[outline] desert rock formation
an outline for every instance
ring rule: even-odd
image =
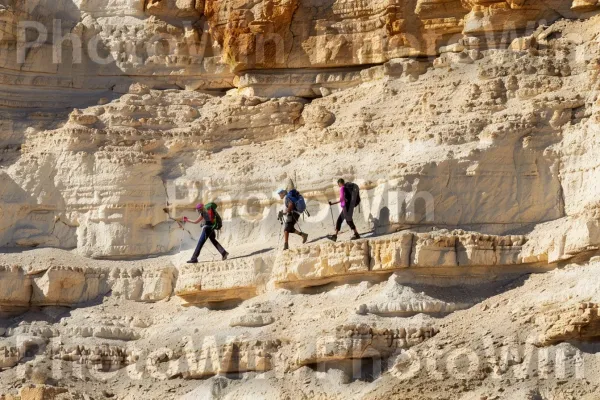
[[[249,2],[221,0],[0,0],[0,399],[199,399],[291,398],[432,399],[597,399],[600,395],[597,358],[600,236],[597,144],[600,138],[600,3],[595,0],[258,0]],[[199,264],[185,264],[201,231],[197,225],[178,226],[171,218],[195,215],[195,203],[217,201],[224,223],[219,239],[232,254],[223,262],[208,243]],[[364,237],[350,242],[345,231],[336,243],[324,240],[339,209],[326,206],[338,196],[338,177],[359,183],[363,201],[354,218]],[[305,195],[310,213],[299,222],[311,241],[304,245],[293,236],[290,251],[282,251],[281,228],[275,216],[282,203],[273,191],[292,184]]]

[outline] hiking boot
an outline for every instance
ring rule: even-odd
[[[226,252],[222,255],[222,259],[223,261],[227,260],[227,259],[229,255],[229,254],[230,253]]]
[[[351,240],[356,240],[361,239],[361,236],[358,234],[354,234],[351,238]]]
[[[285,251],[289,249],[289,247],[288,243],[285,243],[284,246],[283,250]]]
[[[303,240],[302,243],[304,244],[306,243],[308,238],[308,234],[307,233],[303,233],[302,236]]]
[[[328,239],[334,242],[338,241],[337,240],[337,235],[333,234],[335,235],[328,235],[327,238]]]
[[[194,264],[198,263],[198,260],[190,259],[192,260],[187,261],[187,263],[192,264]]]

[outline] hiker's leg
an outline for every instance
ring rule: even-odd
[[[284,231],[284,250],[287,250],[289,245],[288,246],[289,240],[289,234],[291,233],[295,233],[296,229],[295,228],[295,224],[296,220],[294,219],[293,214],[287,214],[286,219]]]
[[[298,223],[300,215],[292,212],[293,230],[292,234],[293,233],[302,237],[303,233],[296,229],[296,224]]]
[[[286,244],[288,242],[289,234],[291,233],[295,233],[296,231],[295,225],[297,221],[294,217],[294,215],[289,213],[286,217],[285,229],[285,240]]]
[[[353,221],[354,220],[349,220],[351,221],[347,221],[349,227],[353,230],[356,235],[360,235],[359,234],[355,225]]]
[[[205,226],[202,230],[202,232],[195,250],[191,259],[192,260],[198,260],[201,250],[207,239],[207,229],[210,229],[209,228]]]
[[[344,214],[345,220],[348,226],[357,234],[357,230],[355,225],[353,221],[353,216],[354,208],[355,207],[351,206],[345,210]]]
[[[354,233],[354,235],[352,239],[358,239],[360,236],[357,229],[355,223],[354,225],[353,216],[354,208],[352,205],[346,209],[344,214],[345,218],[347,224]]]
[[[210,234],[208,235],[209,239],[214,246],[219,252],[222,256],[227,252],[217,240],[216,238],[215,231],[212,229],[210,229]]]
[[[354,223],[352,218],[347,218],[346,221],[347,225],[354,231],[356,232],[357,229]]]

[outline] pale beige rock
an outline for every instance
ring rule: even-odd
[[[100,345],[87,346],[83,345],[77,346],[67,346],[59,345],[50,347],[49,351],[51,359],[72,362],[85,366],[95,371],[112,371],[120,369],[136,362],[134,351],[128,350],[124,347],[105,343]]]
[[[252,314],[243,315],[235,318],[230,321],[229,325],[233,327],[237,326],[246,327],[260,327],[272,324],[276,320],[272,316],[268,315],[264,315],[251,313]]]
[[[279,346],[281,342],[268,340],[264,341],[247,341],[234,339],[224,344],[206,342],[199,348],[190,347],[184,349],[185,354],[177,362],[172,364],[168,373],[173,376],[180,375],[185,379],[200,379],[220,374],[251,371],[260,372],[269,371],[272,367],[272,360],[273,354]]]
[[[181,18],[198,17],[204,12],[204,0],[144,0],[145,11],[149,14],[165,18]]]
[[[253,297],[257,294],[260,286],[264,286],[272,269],[272,261],[271,257],[256,256],[256,257],[186,266],[180,269],[174,293],[191,304],[236,299],[241,300]]]
[[[29,2],[3,1],[0,11],[0,246],[13,247],[0,255],[0,393],[45,380],[70,389],[60,397],[175,398],[199,391],[195,398],[415,398],[594,398],[596,389],[578,376],[600,370],[587,342],[597,342],[598,267],[594,257],[600,247],[598,166],[600,54],[597,1],[448,0],[307,2],[259,0],[251,2],[172,0],[130,1],[41,1]],[[50,27],[58,16],[64,25],[52,29],[89,43],[96,38],[103,54],[113,56],[104,66],[94,62],[89,48],[79,64],[65,42],[62,63],[52,62],[51,40],[27,52],[23,65],[16,62],[19,23],[30,19]],[[194,204],[216,200],[225,223],[219,239],[232,254],[224,263],[208,243],[199,265],[184,265],[199,235],[199,226],[187,224],[184,231],[167,217],[195,216]],[[346,230],[334,245],[322,238],[331,228],[327,201],[338,197],[338,176],[360,184],[363,203],[353,216],[364,238],[352,243]],[[278,187],[297,187],[306,197],[312,215],[299,221],[313,242],[304,245],[292,234],[290,251],[283,252],[276,215],[281,202],[272,192]],[[380,365],[380,372],[354,374],[348,367]],[[401,372],[418,361],[422,364],[410,379],[398,379]],[[475,354],[477,368],[466,366]]]
[[[457,260],[456,246],[457,238],[451,235],[423,234],[418,234],[413,240],[413,247],[411,251],[412,259],[410,264],[419,267],[453,267],[458,265]]]
[[[60,335],[60,330],[52,325],[45,322],[34,322],[30,324],[21,324],[17,327],[8,329],[5,336],[31,335],[32,336],[41,337],[46,339],[56,337]]]
[[[457,247],[457,259],[460,266],[484,266],[505,265],[522,264],[521,255],[522,247],[527,241],[524,236],[500,236],[489,235],[467,234],[461,235],[459,232]]]
[[[0,368],[4,369],[13,367],[19,363],[24,358],[28,352],[33,353],[45,350],[47,339],[40,337],[25,334],[4,340],[0,343]]]
[[[510,46],[510,49],[514,51],[525,51],[535,49],[537,48],[537,42],[535,37],[531,36],[528,37],[518,38],[513,41]]]
[[[40,385],[35,385],[23,387],[19,392],[20,400],[51,400],[58,399],[60,394],[69,392],[66,388],[60,388],[52,386]]]
[[[28,307],[32,293],[32,282],[22,269],[17,266],[2,265],[0,268],[0,311],[5,312],[9,312],[12,310],[18,311],[19,308]]]
[[[57,399],[60,394],[66,393],[69,391],[65,388],[60,388],[51,386],[41,385],[21,387],[19,394],[21,400],[52,400]]]
[[[14,367],[19,361],[22,357],[20,356],[17,347],[12,347],[0,346],[0,368],[4,369]]]
[[[102,262],[94,266],[81,266],[84,259],[67,253],[56,260],[52,257],[41,266],[39,260],[33,260],[32,264],[13,261],[12,266],[0,268],[0,287],[3,291],[0,303],[1,311],[9,314],[26,310],[33,306],[74,306],[96,300],[109,293],[116,296],[139,302],[156,302],[170,297],[173,293],[176,277],[176,269],[172,266],[167,267],[149,266],[138,268],[128,268],[109,266]]]
[[[598,313],[598,305],[591,303],[583,303],[569,309],[552,310],[539,318],[538,324],[542,324],[543,333],[540,336],[537,343],[542,346],[548,346],[556,343],[572,341],[592,342],[597,341],[600,336],[600,317]]]
[[[424,71],[428,63],[394,59],[381,66],[346,73],[358,86],[333,93],[342,71],[303,71],[320,77],[310,89],[326,89],[330,94],[309,104],[300,98],[263,99],[231,93],[224,97],[174,90],[154,91],[147,85],[135,84],[117,101],[73,113],[72,117],[99,121],[92,125],[68,124],[58,129],[29,135],[20,150],[19,161],[2,174],[7,200],[1,204],[4,215],[0,237],[8,245],[73,247],[82,254],[94,257],[125,257],[164,253],[179,246],[181,232],[165,219],[164,204],[173,201],[181,187],[194,187],[171,210],[190,210],[200,192],[207,202],[227,192],[226,198],[219,199],[226,221],[224,244],[237,247],[251,237],[257,246],[265,240],[273,244],[272,206],[278,201],[270,196],[276,183],[299,174],[304,182],[298,186],[309,197],[323,205],[325,193],[333,193],[329,168],[320,162],[323,152],[334,155],[343,139],[352,149],[342,156],[370,181],[362,183],[365,213],[356,217],[361,231],[377,221],[377,232],[390,232],[406,223],[456,227],[474,224],[481,232],[505,234],[526,224],[534,224],[580,213],[587,202],[578,185],[593,187],[586,175],[576,172],[593,161],[575,154],[573,143],[587,140],[569,121],[580,118],[586,132],[593,129],[595,122],[584,116],[598,107],[592,101],[588,111],[583,93],[592,93],[594,64],[590,62],[580,80],[570,79],[571,70],[581,68],[549,50],[540,54],[475,49],[479,39],[471,36],[435,60],[436,70]],[[536,129],[539,110],[549,113],[546,129],[569,136],[561,146],[546,134],[521,135]],[[446,70],[460,64],[463,57],[473,63],[469,85],[459,85],[459,77]],[[242,218],[246,200],[257,193],[264,219]],[[392,162],[397,136],[406,140],[400,163]],[[453,83],[442,83],[431,91],[429,80],[440,76],[453,76]],[[44,194],[38,204],[18,190],[25,185],[30,192]],[[274,74],[254,70],[246,74],[276,79],[288,73]],[[322,235],[322,225],[308,223],[309,235]],[[285,139],[299,145],[300,157],[289,152]],[[531,35],[548,47],[549,31]],[[45,180],[39,171],[47,169],[55,174],[54,183]],[[458,107],[443,106],[452,92]],[[408,145],[436,140],[436,146]],[[360,154],[384,154],[372,161]],[[510,158],[517,162],[499,164],[494,160]],[[386,207],[389,211],[388,222],[379,215]],[[552,94],[547,100],[535,98],[545,93]],[[559,177],[573,179],[572,187]],[[175,177],[163,183],[161,176]],[[135,146],[130,138],[141,139]],[[268,151],[260,147],[268,141]],[[558,193],[567,195],[564,203]],[[501,199],[499,205],[489,199]]]
[[[147,302],[153,302],[165,299],[172,295],[175,284],[175,275],[176,271],[174,267],[159,268],[138,270],[122,269],[117,268],[111,271],[109,281],[112,290],[116,295],[124,297],[131,300]]]
[[[597,0],[574,0],[572,5],[572,9],[574,10],[578,10],[585,11],[593,9],[593,8],[598,6],[599,4]]]
[[[410,257],[412,249],[414,235],[411,233],[403,233],[405,234],[396,235],[380,239],[369,240],[370,254],[370,269],[374,271],[379,270],[384,270],[400,268],[406,268],[411,265],[411,261]]]
[[[444,301],[426,294],[423,292],[419,293],[408,286],[403,286],[396,275],[392,275],[389,279],[382,293],[374,299],[365,304],[361,304],[356,310],[357,314],[363,315],[370,314],[374,314],[384,316],[395,316],[410,317],[418,314],[439,315],[443,315],[471,307],[475,299],[467,299],[463,302],[454,302]]]
[[[274,271],[275,279],[279,285],[301,285],[305,282],[314,285],[339,277],[368,271],[370,266],[369,257],[369,245],[367,241],[362,240],[353,242],[339,243],[329,243],[294,249],[280,253],[275,262]]]
[[[412,327],[393,329],[378,329],[365,324],[347,325],[337,327],[333,335],[324,334],[316,338],[314,342],[300,347],[297,351],[297,361],[298,366],[314,364],[319,362],[348,360],[366,358],[382,359],[401,349],[407,349],[435,335],[439,331],[432,327]]]
[[[39,278],[33,277],[33,294],[31,300],[33,304],[54,305],[69,305],[79,303],[83,295],[86,278],[85,277],[84,270],[80,268],[72,268],[66,267],[62,268],[54,267],[47,271]]]

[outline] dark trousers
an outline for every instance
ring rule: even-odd
[[[222,256],[227,252],[216,239],[215,232],[213,228],[209,226],[203,226],[202,232],[195,250],[191,259],[197,261],[200,254],[202,248],[208,239],[209,239]]]
[[[296,224],[299,220],[300,216],[297,212],[293,211],[292,213],[286,215],[286,220],[285,224],[284,231],[290,233],[294,233],[296,230],[295,226]]]
[[[342,224],[345,220],[348,225],[352,230],[356,230],[356,227],[353,221],[353,208],[349,207],[350,208],[342,208],[342,211],[337,219],[336,228],[337,231],[341,231]]]

